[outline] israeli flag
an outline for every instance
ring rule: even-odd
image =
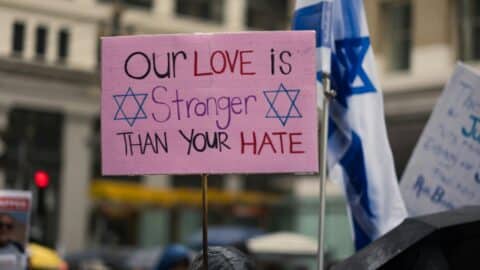
[[[317,65],[317,76],[318,80],[321,80],[321,74],[330,74],[331,68],[331,56],[332,50],[331,50],[333,34],[332,29],[332,14],[333,0],[297,0],[295,8],[296,12],[292,24],[292,28],[296,30],[316,30],[317,57],[316,61]]]
[[[331,49],[331,75],[332,85],[337,94],[330,107],[328,143],[328,156],[329,178],[338,181],[343,185],[349,205],[356,250],[360,249],[395,227],[407,217],[406,209],[400,193],[391,150],[387,137],[383,106],[383,99],[375,73],[374,57],[372,49],[362,0],[333,0],[331,9],[332,19],[331,32],[320,32],[322,21],[318,20],[316,25],[309,28],[317,30],[317,47],[319,47],[318,40],[331,40],[330,44],[319,44]],[[315,16],[310,13],[314,6],[325,5],[326,1],[305,1],[297,0],[293,26],[297,29],[306,29],[298,26],[312,25],[310,20]],[[317,67],[319,72],[324,72],[323,64]],[[316,12],[323,12],[325,9],[315,8]],[[316,17],[321,18],[317,13]]]

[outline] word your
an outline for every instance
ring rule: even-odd
[[[215,132],[211,133],[207,131],[205,132],[195,133],[195,129],[191,129],[189,136],[182,131],[183,130],[179,130],[180,135],[188,142],[188,147],[187,154],[190,155],[193,148],[197,152],[203,152],[209,149],[213,149],[217,150],[221,152],[225,149],[231,149],[227,142],[228,138],[228,134],[222,131],[220,132]]]
[[[464,127],[462,127],[462,134],[465,138],[469,138],[476,141],[476,142],[480,143],[480,135],[479,130],[476,124],[480,122],[480,118],[476,116],[472,115],[470,115],[470,119],[472,120],[472,124],[470,128],[468,129],[467,129]]]
[[[150,131],[145,134],[130,132],[119,132],[115,134],[122,137],[124,146],[124,152],[126,156],[133,156],[135,153],[143,155],[150,151],[153,153],[158,154],[161,149],[164,153],[168,153],[168,149],[167,136],[165,131],[160,136],[156,131],[151,135]]]
[[[416,181],[413,186],[414,191],[415,190],[417,199],[423,196],[429,197],[430,201],[443,207],[449,209],[454,209],[454,205],[450,202],[445,199],[445,190],[442,186],[438,185],[434,188],[431,187],[427,185],[425,179],[423,175],[419,175]]]
[[[195,97],[188,98],[181,95],[179,90],[175,90],[175,96],[173,97],[168,96],[168,88],[161,86],[157,86],[152,91],[152,100],[157,106],[162,113],[152,113],[152,117],[156,122],[161,123],[168,121],[172,116],[172,110],[178,121],[186,118],[201,117],[208,117],[215,116],[223,119],[217,119],[215,122],[218,129],[223,130],[228,128],[231,123],[233,114],[237,115],[248,114],[249,103],[258,101],[255,95],[249,95],[245,97],[233,96],[223,96],[217,97],[209,96],[201,98]]]
[[[287,154],[285,153],[294,154],[302,154],[306,152],[302,150],[294,149],[298,146],[302,145],[302,142],[298,140],[297,136],[302,136],[301,132],[290,133],[286,132],[270,132],[272,133],[265,132],[257,139],[257,134],[253,131],[250,136],[245,135],[244,132],[241,132],[241,154],[245,154],[246,150],[250,149],[253,155],[260,155],[264,151],[270,151],[275,154]]]

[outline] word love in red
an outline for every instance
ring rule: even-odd
[[[194,51],[194,76],[210,76],[216,74],[222,74],[226,72],[229,72],[233,74],[236,73],[243,75],[255,75],[257,72],[248,71],[246,67],[252,64],[251,57],[249,54],[253,53],[253,50],[238,50],[238,49],[233,52],[226,50],[217,50],[213,51],[210,55],[204,58],[196,51]],[[200,70],[200,66],[208,67],[204,70]],[[209,63],[202,65],[201,61],[205,61]]]

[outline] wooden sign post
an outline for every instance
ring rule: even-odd
[[[208,177],[205,173],[201,175],[202,179],[202,242],[203,258],[204,270],[208,270]]]

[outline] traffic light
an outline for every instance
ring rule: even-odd
[[[44,189],[48,187],[50,183],[50,175],[46,172],[42,170],[38,170],[34,172],[34,182],[36,187],[40,189]]]
[[[42,170],[36,170],[33,174],[33,178],[35,187],[34,191],[34,195],[36,195],[36,201],[35,199],[36,205],[35,204],[36,208],[35,210],[39,213],[37,214],[43,215],[47,213],[46,208],[47,210],[45,192],[50,183],[50,176],[46,171]]]

